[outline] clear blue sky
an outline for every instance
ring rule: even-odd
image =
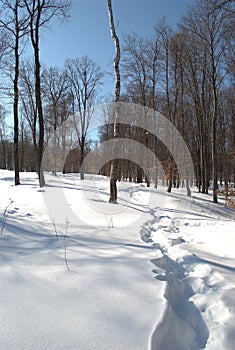
[[[87,55],[102,67],[106,71],[113,73],[112,62],[115,51],[110,35],[106,0],[72,0],[72,7],[70,13],[71,17],[67,23],[63,24],[54,24],[52,32],[44,32],[41,44],[41,56],[42,62],[49,66],[63,66],[65,59],[71,57],[79,57]],[[193,4],[195,0],[113,0],[113,7],[116,29],[121,41],[123,33],[130,33],[134,32],[143,37],[151,37],[156,19],[166,15],[167,22],[175,28],[182,14],[184,14],[188,6]],[[112,75],[106,77],[103,89],[104,94],[111,92],[114,84]]]

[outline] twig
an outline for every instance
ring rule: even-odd
[[[69,221],[68,220],[67,218],[66,221],[66,225],[64,239],[65,242],[64,247],[64,258],[66,267],[69,272],[70,270],[67,257],[67,243],[66,239],[68,238],[67,234]]]
[[[10,207],[14,201],[10,199],[10,202],[5,209],[3,214],[3,218],[1,228],[1,236],[2,236],[5,225],[6,225],[7,219],[9,212]]]
[[[54,229],[56,236],[57,242],[58,240],[58,235],[56,225],[54,219],[52,219],[52,221]]]

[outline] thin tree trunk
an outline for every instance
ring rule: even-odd
[[[25,152],[24,137],[24,130],[23,121],[21,124],[21,150],[20,165],[20,171],[24,171],[25,169]]]
[[[114,68],[116,81],[115,85],[114,98],[114,102],[117,103],[119,102],[120,94],[120,74],[119,70],[120,54],[120,49],[119,40],[115,30],[113,15],[112,6],[112,2],[111,0],[107,0],[108,6],[108,10],[110,26],[111,35],[115,45],[116,53],[114,60]],[[109,202],[112,203],[116,203],[117,201],[117,189],[118,167],[118,160],[114,159],[111,163],[110,186],[110,197]],[[119,137],[118,136],[118,126],[116,122],[114,124],[114,136],[113,134],[114,140]],[[118,109],[117,107],[116,113],[118,113]],[[115,148],[115,143],[114,146]]]
[[[6,147],[6,142],[2,133],[2,131],[0,128],[0,136],[2,148],[2,169],[7,169],[7,162]]]
[[[19,170],[19,131],[18,110],[19,93],[18,89],[19,71],[19,38],[18,33],[16,33],[15,42],[15,67],[14,88],[14,138],[14,157],[15,177],[15,185],[19,185],[20,183]],[[16,13],[16,18],[17,16],[17,11]]]
[[[38,13],[37,23],[35,27],[35,29],[34,30],[31,23],[31,40],[34,51],[35,71],[35,91],[36,107],[38,116],[39,130],[39,139],[37,153],[37,162],[39,182],[40,187],[43,187],[45,185],[45,181],[42,168],[41,167],[43,157],[44,143],[44,123],[42,103],[41,94],[41,83],[40,70],[41,64],[40,66],[39,45],[39,29],[40,17],[40,13]]]
[[[218,186],[218,174],[217,157],[217,153],[216,134],[216,127],[217,107],[217,92],[214,90],[217,88],[214,88],[213,95],[214,93],[213,99],[214,97],[214,109],[212,119],[212,165],[212,171],[213,191],[213,201],[214,203],[218,203],[218,198],[217,194]]]
[[[45,184],[44,176],[41,167],[43,155],[44,145],[44,122],[42,105],[41,94],[40,72],[40,68],[39,51],[38,44],[35,50],[35,79],[36,97],[36,101],[38,113],[39,127],[39,133],[38,154],[38,169],[39,181],[40,187],[43,187]]]
[[[53,130],[54,128],[53,133],[54,133],[53,138],[54,157],[53,174],[55,177],[57,174],[57,138],[56,129],[57,123],[57,119],[55,115],[55,108],[54,110],[54,123]]]
[[[216,128],[217,124],[218,104],[218,94],[217,87],[216,74],[216,70],[214,58],[214,52],[213,45],[211,45],[211,51],[212,71],[212,75],[213,97],[213,102],[212,125],[212,138],[211,142],[212,162],[212,171],[213,193],[213,201],[214,203],[218,203],[218,197],[217,193],[218,189],[218,171],[217,150],[217,132]]]
[[[85,176],[84,172],[83,163],[85,155],[85,139],[83,136],[81,141],[80,148],[80,180],[84,180]]]

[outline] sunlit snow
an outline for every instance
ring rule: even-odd
[[[162,350],[235,349],[235,212],[225,206],[221,198],[219,204],[213,204],[209,195],[199,195],[194,188],[192,199],[174,189],[170,195],[160,183],[158,189],[127,182],[118,182],[118,205],[108,204],[109,178],[87,175],[85,181],[80,181],[77,173],[57,177],[47,174],[47,184],[43,189],[38,188],[37,176],[33,173],[21,173],[21,186],[14,187],[14,172],[0,170],[0,275],[0,349],[5,350],[66,350],[78,349],[85,350],[95,349]],[[64,204],[57,203],[57,188],[63,191]]]

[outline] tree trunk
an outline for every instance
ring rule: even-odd
[[[186,186],[187,192],[187,196],[191,197],[191,191],[189,185],[189,181],[190,180],[186,179]]]
[[[44,144],[44,124],[43,113],[41,95],[40,71],[39,51],[38,47],[37,49],[36,47],[35,58],[35,66],[36,64],[35,70],[36,96],[36,101],[38,113],[39,127],[39,133],[38,154],[38,169],[39,181],[40,187],[44,187],[45,183],[43,172],[41,167],[42,163]]]
[[[57,174],[57,140],[56,129],[57,125],[56,116],[54,120],[53,133],[53,154],[54,152],[53,157],[54,155],[53,164],[54,162],[53,167],[53,175],[56,176]],[[55,115],[55,111],[54,109],[54,113]]]
[[[212,124],[212,138],[211,142],[212,160],[212,172],[213,192],[213,201],[214,203],[218,203],[218,197],[217,193],[218,189],[218,174],[217,153],[217,138],[216,129],[217,123],[218,103],[218,93],[216,85],[217,85],[216,78],[216,70],[214,61],[212,61],[212,74],[213,94],[213,103]]]
[[[25,169],[25,152],[24,137],[24,130],[23,121],[21,124],[21,149],[20,164],[20,171],[24,171]]]
[[[115,45],[116,53],[114,60],[114,68],[116,81],[115,85],[114,98],[114,102],[117,103],[119,102],[120,94],[120,74],[119,70],[120,54],[120,49],[119,40],[115,30],[112,7],[112,2],[111,0],[107,0],[108,6],[108,10],[110,26],[111,35]],[[117,203],[117,187],[118,165],[118,160],[114,158],[111,163],[110,186],[110,197],[109,202],[112,203]],[[118,127],[116,121],[114,124],[114,136],[113,134],[114,139],[119,137],[118,136]],[[115,112],[118,113],[118,107]],[[115,144],[114,142],[114,146],[115,148]]]
[[[216,106],[215,104],[214,108],[212,120],[212,146],[211,144],[212,150],[212,173],[213,191],[213,201],[214,203],[218,203],[218,198],[217,194],[218,186],[218,178],[217,159],[217,154],[216,135]],[[214,98],[216,104],[216,95]]]
[[[136,182],[138,183],[142,183],[143,181],[143,173],[141,168],[138,164],[137,167],[137,177]]]
[[[84,158],[85,154],[84,155],[85,145],[85,140],[82,136],[82,141],[80,147],[80,180],[84,180],[85,176],[84,173],[84,169],[82,165],[83,165]]]
[[[2,148],[2,169],[7,169],[7,161],[6,146],[6,141],[2,133],[1,127],[0,129],[0,136]]]
[[[18,89],[19,71],[19,38],[18,33],[16,33],[15,42],[15,67],[14,88],[14,138],[14,157],[15,177],[15,185],[19,185],[20,183],[19,170],[19,131],[18,110],[19,93]],[[17,13],[16,11],[16,15],[17,17]]]
[[[172,179],[171,177],[168,181],[168,185],[167,190],[168,193],[171,193],[172,187]]]
[[[37,153],[37,162],[38,170],[39,184],[41,188],[45,185],[45,181],[42,168],[41,168],[43,156],[44,144],[44,123],[42,103],[41,94],[41,81],[40,72],[41,64],[40,66],[39,47],[39,28],[40,14],[38,14],[38,18],[37,23],[35,29],[31,28],[31,39],[34,51],[35,69],[35,92],[36,106],[38,115],[39,131],[39,139]]]

